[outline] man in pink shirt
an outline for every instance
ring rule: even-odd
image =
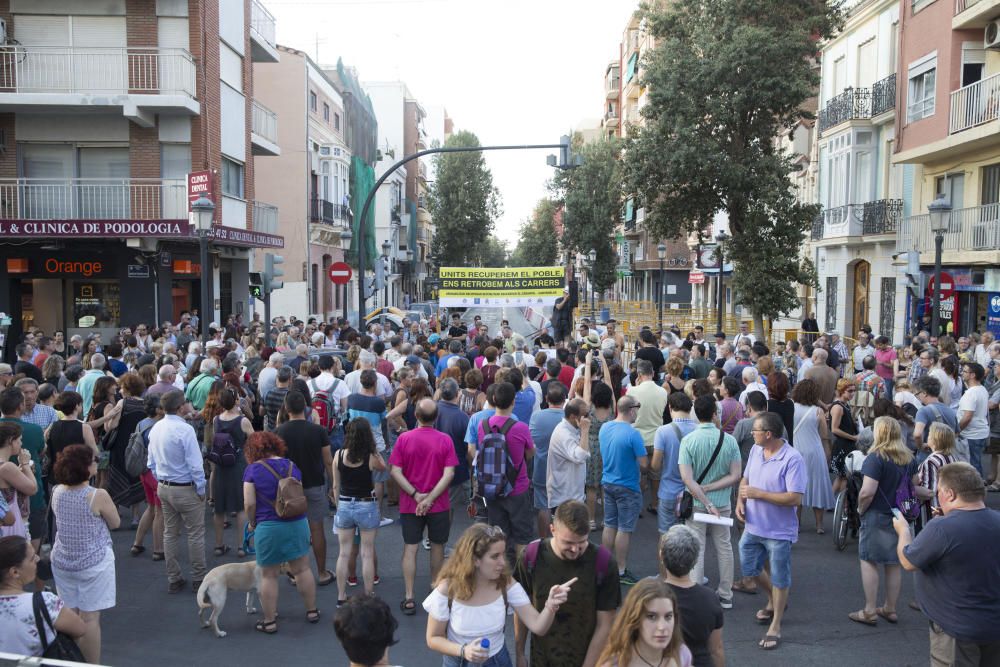
[[[876,362],[875,372],[884,382],[886,390],[886,398],[891,400],[892,396],[894,375],[894,362],[897,358],[897,353],[886,336],[879,336],[875,341],[876,350],[874,354]]]
[[[435,581],[443,564],[444,546],[448,540],[450,529],[448,489],[458,462],[453,443],[449,436],[433,428],[437,415],[437,404],[428,398],[420,401],[415,410],[418,427],[399,436],[389,460],[391,475],[400,489],[399,507],[404,545],[402,559],[405,593],[402,610],[405,615],[415,615],[414,588],[417,549],[426,528],[428,538],[431,544],[430,557],[431,581]]]

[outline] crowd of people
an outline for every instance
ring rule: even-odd
[[[426,644],[446,665],[724,666],[724,610],[732,609],[734,593],[765,594],[755,620],[766,628],[759,649],[779,649],[802,516],[822,535],[836,498],[856,480],[858,549],[864,606],[844,615],[860,625],[896,624],[903,569],[916,572],[916,607],[928,617],[932,665],[995,665],[999,662],[1000,555],[979,545],[1000,541],[1000,514],[985,508],[986,493],[1000,490],[1000,346],[989,333],[956,339],[920,333],[902,348],[863,329],[850,349],[836,334],[811,334],[770,345],[741,324],[737,333],[641,329],[628,341],[613,320],[544,332],[527,339],[502,322],[497,332],[458,313],[385,331],[377,322],[360,332],[343,319],[212,322],[201,340],[197,312],[183,313],[179,323],[125,328],[108,341],[30,330],[16,346],[17,363],[0,365],[0,612],[5,621],[0,650],[41,656],[60,633],[74,637],[88,662],[101,660],[100,613],[116,606],[116,566],[110,531],[132,525],[131,557],[163,561],[167,592],[198,591],[214,559],[254,559],[261,570],[259,633],[276,634],[279,582],[285,577],[296,586],[308,624],[322,619],[316,588],[337,584],[335,631],[353,665],[386,664],[398,621],[376,592],[381,570],[375,532],[398,523],[402,540],[403,616],[427,613]],[[630,570],[631,538],[643,513],[657,517],[659,574]],[[417,598],[417,554],[429,550],[431,594]],[[710,541],[716,554],[715,590],[706,587],[705,553]],[[457,512],[475,520],[461,535],[452,534]],[[514,615],[514,646],[503,641],[508,611]],[[338,553],[330,568],[326,528],[336,537]],[[34,623],[47,610],[51,624]],[[186,545],[188,573],[179,556]]]

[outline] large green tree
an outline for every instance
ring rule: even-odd
[[[494,248],[488,248],[495,223],[501,212],[500,194],[494,185],[491,172],[486,165],[482,152],[440,153],[434,156],[436,173],[435,180],[430,189],[428,198],[429,208],[435,224],[435,233],[431,246],[431,261],[436,267],[449,266],[466,266],[479,264],[484,254],[495,258]],[[477,147],[482,145],[474,133],[461,131],[448,138],[444,147]]]
[[[614,241],[614,232],[622,212],[622,186],[621,143],[616,139],[607,139],[591,143],[584,143],[576,135],[573,140],[573,151],[583,159],[579,166],[557,172],[552,183],[553,192],[560,198],[565,207],[563,215],[564,232],[561,240],[564,249],[586,255],[592,250],[597,250],[597,259],[593,280],[597,288],[602,291],[613,285],[618,258]]]
[[[555,230],[555,216],[559,206],[550,199],[542,199],[537,204],[530,219],[526,220],[520,227],[518,244],[512,255],[511,262],[513,266],[553,266],[557,261],[558,248]]]
[[[510,254],[506,243],[494,235],[490,235],[485,242],[477,246],[477,255],[472,262],[473,265],[481,267],[504,267],[509,264]]]
[[[733,279],[737,301],[752,310],[758,334],[764,318],[785,314],[797,305],[795,284],[816,284],[815,272],[799,259],[799,249],[819,207],[797,203],[789,176],[794,165],[776,141],[781,132],[810,115],[802,106],[815,93],[819,80],[814,64],[819,42],[835,34],[843,19],[838,4],[822,0],[694,0],[645,5],[641,12],[657,43],[642,63],[641,83],[648,87],[648,104],[641,110],[646,123],[627,141],[625,165],[627,189],[641,197],[646,210],[645,223],[655,237],[672,238],[691,232],[705,232],[717,212],[726,211],[732,236],[725,253],[735,264]]]

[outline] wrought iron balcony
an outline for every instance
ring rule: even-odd
[[[844,92],[829,100],[824,108],[819,113],[819,124],[820,132],[850,120],[871,118],[872,102],[871,92],[865,88],[846,88]]]
[[[311,201],[311,214],[310,218],[312,222],[335,225],[346,225],[348,221],[348,207],[344,205],[340,205],[321,199],[314,197]]]
[[[903,201],[899,199],[881,199],[864,204],[862,220],[863,220],[863,234],[868,235],[895,233],[898,229],[903,210]]]
[[[823,238],[824,225],[823,222],[823,215],[822,212],[816,215],[812,222],[811,233],[811,240],[819,240]]]
[[[873,84],[872,89],[871,116],[874,117],[894,109],[896,100],[896,74],[894,73]]]

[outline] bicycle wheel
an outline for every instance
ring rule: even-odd
[[[845,549],[847,542],[847,535],[849,527],[847,490],[840,492],[837,496],[834,512],[833,523],[833,538],[835,547],[841,552]]]

